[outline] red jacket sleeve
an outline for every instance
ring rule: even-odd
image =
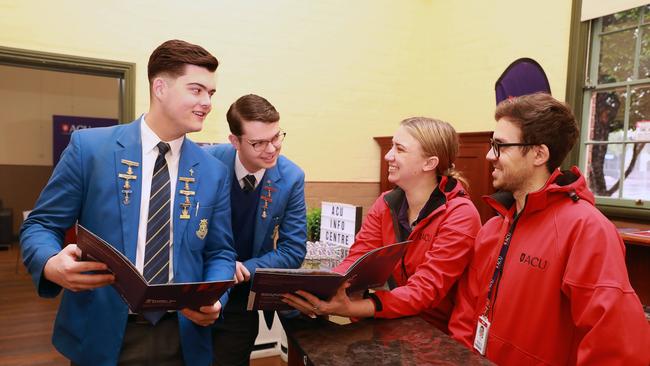
[[[472,268],[472,262],[462,276],[458,284],[454,308],[448,326],[450,336],[472,350],[473,344],[474,333],[477,323],[476,308],[476,304],[478,296],[478,292],[475,287],[477,282],[474,278],[476,275],[476,270]]]
[[[487,289],[486,284],[487,279],[483,277],[485,269],[486,261],[490,263],[487,268],[493,270],[491,253],[495,250],[493,245],[495,236],[502,237],[504,231],[503,220],[496,217],[488,220],[477,235],[472,251],[471,259],[467,269],[459,281],[453,309],[448,326],[450,336],[471,349],[473,348],[473,342],[479,314],[484,308]]]
[[[389,291],[377,291],[376,294],[382,304],[382,310],[377,312],[374,316],[384,318],[395,318],[404,316],[415,315],[427,309],[435,308],[447,294],[450,288],[454,285],[465,270],[471,255],[471,250],[474,244],[475,237],[480,227],[480,219],[477,211],[470,201],[455,205],[450,205],[446,216],[440,224],[438,230],[426,230],[436,235],[422,262],[416,269],[414,274],[409,277],[406,284]]]
[[[382,237],[382,218],[383,214],[387,209],[382,194],[373,204],[364,220],[347,257],[337,266],[331,270],[341,274],[345,273],[348,269],[357,259],[373,249],[380,247],[384,245],[384,241]]]
[[[577,330],[574,338],[577,345],[577,364],[593,364],[650,365],[650,326],[645,318],[641,304],[629,282],[625,262],[625,248],[621,239],[610,222],[589,220],[575,234],[573,246],[566,266],[567,270],[562,283],[562,291],[569,298],[572,318]]]

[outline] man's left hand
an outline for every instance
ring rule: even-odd
[[[220,312],[222,307],[220,301],[218,301],[211,306],[205,306],[201,307],[198,311],[187,308],[181,310],[181,313],[196,324],[202,326],[207,326],[211,325],[219,318]]]

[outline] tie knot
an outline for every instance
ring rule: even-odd
[[[256,178],[253,174],[249,174],[245,176],[244,175],[243,180],[244,185],[243,189],[248,192],[254,190],[256,182]]]
[[[161,141],[155,146],[157,146],[159,151],[159,155],[165,156],[164,155],[170,150],[170,146],[168,143]]]

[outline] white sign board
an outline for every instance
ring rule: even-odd
[[[354,241],[356,229],[361,219],[361,207],[351,205],[342,203],[322,202],[321,213],[320,242],[324,242],[330,244],[335,244],[350,247]]]

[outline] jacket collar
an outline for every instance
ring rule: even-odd
[[[141,166],[133,167],[134,174],[137,178],[130,181],[131,186],[130,191],[129,203],[124,202],[122,194],[124,187],[125,181],[116,177],[116,191],[120,199],[119,203],[122,228],[122,239],[121,243],[115,243],[117,249],[123,252],[134,264],[136,260],[136,247],[140,207],[142,178],[141,171]],[[123,162],[123,160],[134,162],[141,164],[142,160],[141,135],[140,130],[141,118],[131,123],[125,125],[118,133],[116,140],[117,145],[114,152],[115,163],[115,171],[118,173],[126,173],[127,166]]]
[[[136,147],[141,150],[141,140],[140,125],[142,121],[142,116],[136,120],[132,122],[125,125],[121,132],[117,137],[116,142],[122,147]]]
[[[272,226],[278,225],[276,218],[281,216],[281,206],[277,197],[287,194],[287,192],[279,192],[279,190],[287,189],[279,182],[283,179],[278,166],[280,163],[280,157],[278,157],[278,161],[272,168],[266,169],[264,176],[260,184],[262,188],[256,214],[255,215],[256,219],[253,243],[253,255],[258,256],[261,250],[267,234]],[[261,197],[261,195],[270,195],[276,197],[269,201],[266,218],[262,217],[262,211],[265,202]]]
[[[535,192],[529,193],[526,197],[526,202],[521,214],[527,213],[529,214],[544,209],[554,202],[567,199],[576,202],[582,199],[593,205],[595,201],[593,193],[587,187],[586,180],[578,168],[574,166],[569,170],[563,171],[556,169],[541,189]],[[511,192],[506,192],[500,191],[488,196],[482,196],[483,200],[494,209],[502,216],[510,216],[514,215],[514,206],[515,200]]]
[[[452,177],[444,176],[438,176],[439,184],[434,190],[418,217],[418,222],[419,222],[430,216],[452,199],[459,196],[465,196],[466,194],[465,190],[461,183]],[[400,187],[397,187],[384,196],[384,200],[388,206],[393,216],[396,217],[403,203],[406,198],[405,193]]]
[[[175,196],[175,201],[173,209],[173,234],[174,239],[173,252],[174,258],[181,258],[182,245],[187,245],[184,239],[186,230],[189,220],[180,218],[182,211],[182,206],[180,205],[187,197],[181,193],[181,191],[185,183],[177,179],[182,176],[195,179],[193,183],[189,183],[191,191],[200,192],[202,180],[202,174],[200,162],[202,151],[200,147],[193,143],[186,136],[181,147],[176,186],[176,192],[172,192]],[[190,203],[190,216],[194,214],[191,209],[198,207],[197,198],[196,194],[188,196]],[[178,272],[181,266],[174,265],[174,277],[178,279]]]

